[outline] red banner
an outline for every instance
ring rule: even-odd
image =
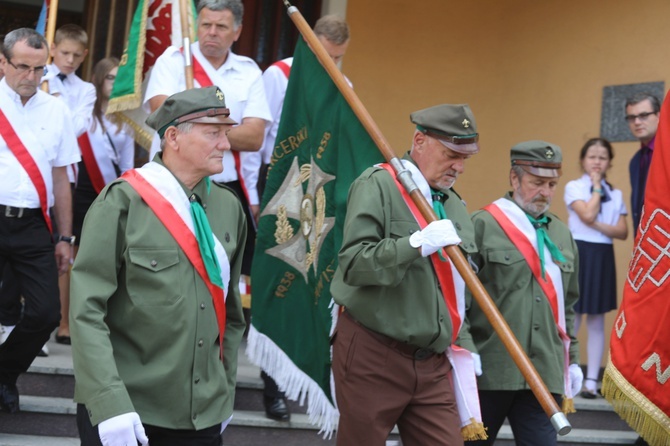
[[[666,331],[670,316],[670,197],[667,193],[670,189],[670,94],[662,106],[654,153],[649,173],[645,194],[644,206],[624,289],[623,300],[611,334],[610,357],[603,382],[603,394],[613,404],[615,411],[635,429],[651,445],[670,445],[670,333]]]

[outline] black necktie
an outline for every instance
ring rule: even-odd
[[[58,73],[57,76],[62,82],[67,78],[67,77],[68,76],[63,73]]]

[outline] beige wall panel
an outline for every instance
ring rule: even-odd
[[[667,48],[670,36],[667,18],[670,14],[670,2],[663,0],[641,2],[592,0],[546,1],[517,0],[493,1],[416,0],[411,2],[396,0],[348,0],[346,16],[352,31],[352,40],[342,68],[352,81],[358,94],[398,154],[409,148],[413,127],[409,120],[410,111],[441,103],[469,103],[476,117],[482,149],[467,165],[466,172],[456,185],[472,211],[501,196],[508,187],[509,148],[512,144],[527,139],[544,139],[562,146],[564,157],[564,173],[551,210],[565,220],[567,215],[563,199],[564,184],[580,175],[578,151],[587,139],[599,135],[603,86],[667,80],[670,64]],[[615,143],[616,157],[608,179],[624,192],[628,207],[630,192],[627,167],[637,143]],[[615,242],[620,295],[633,243],[631,227],[628,241]],[[613,311],[607,316],[608,337],[614,315]],[[582,362],[587,358],[582,344]]]

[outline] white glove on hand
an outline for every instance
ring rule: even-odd
[[[578,364],[571,364],[569,367],[569,374],[572,397],[575,397],[580,391],[582,387],[584,377],[582,370]]]
[[[481,358],[479,354],[471,352],[472,357],[473,359],[475,372],[476,376],[480,376],[483,374],[481,362]]]
[[[421,247],[421,255],[425,257],[429,256],[446,246],[451,245],[456,245],[461,243],[461,239],[457,234],[452,222],[447,219],[443,219],[432,222],[426,226],[423,230],[415,232],[410,236],[409,241],[410,245],[415,248]]]
[[[106,420],[99,423],[98,428],[101,441],[103,446],[119,446],[136,445],[138,441],[143,445],[148,445],[149,441],[142,424],[139,416],[136,412],[132,412],[119,415]]]

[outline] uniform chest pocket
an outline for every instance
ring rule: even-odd
[[[129,264],[127,268],[127,287],[131,299],[137,306],[160,306],[171,305],[182,297],[179,269],[179,255],[177,249],[142,248],[130,248],[128,253],[129,257]]]
[[[486,256],[487,260],[486,270],[488,268],[488,274],[492,279],[494,287],[499,290],[513,290],[520,289],[526,286],[531,277],[524,256],[517,250],[499,250],[495,251],[489,251]]]

